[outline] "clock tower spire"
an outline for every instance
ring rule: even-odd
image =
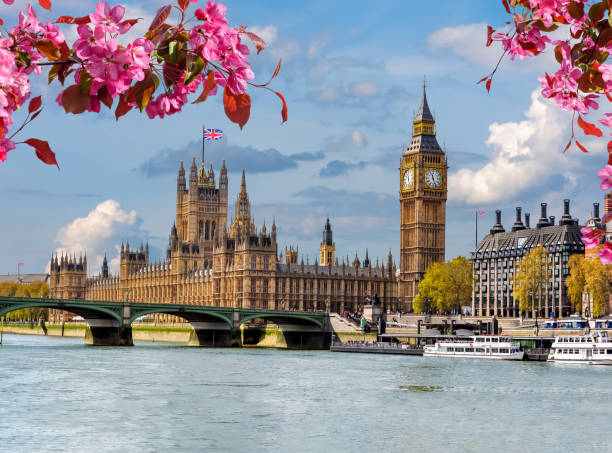
[[[412,311],[413,298],[418,294],[418,285],[428,267],[435,262],[442,262],[445,258],[445,208],[447,196],[447,164],[445,154],[438,143],[435,134],[435,121],[428,104],[426,93],[426,86],[424,81],[422,98],[419,110],[413,121],[413,132],[411,142],[403,152],[400,165],[400,195],[401,217],[400,258],[400,285],[399,292],[402,305],[406,311]]]

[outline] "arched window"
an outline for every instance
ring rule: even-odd
[[[208,262],[206,259],[204,262],[203,269],[206,269],[204,270],[208,269]]]
[[[269,257],[265,256],[264,259],[264,269],[267,270],[269,265]]]
[[[199,222],[198,229],[198,238],[201,238],[204,232],[204,226],[203,221],[200,220]]]
[[[211,224],[210,240],[214,240],[216,227],[216,223],[214,221]]]
[[[251,259],[251,266],[252,270],[255,270],[257,267],[256,258],[254,255]]]

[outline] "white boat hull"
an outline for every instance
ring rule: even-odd
[[[550,358],[546,361],[550,362],[564,364],[579,364],[586,365],[584,364],[593,365],[612,365],[612,360],[582,360],[560,359]]]
[[[440,352],[424,350],[423,357],[439,357],[460,358],[477,359],[500,360],[514,360],[518,361],[523,360],[524,352],[520,351],[516,353],[506,354],[483,354],[461,353]]]

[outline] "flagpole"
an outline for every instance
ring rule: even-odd
[[[205,138],[204,136],[205,124],[203,124],[202,133],[201,131],[202,137],[202,162],[205,166]]]
[[[478,211],[475,211],[475,251],[478,245]]]

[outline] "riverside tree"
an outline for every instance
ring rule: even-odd
[[[43,281],[36,281],[29,284],[23,284],[16,282],[6,282],[0,283],[0,296],[9,296],[35,298],[46,297],[49,295],[49,287],[47,283]],[[19,310],[5,314],[7,319],[22,319],[37,320],[41,317],[48,320],[48,309],[42,308],[29,308],[27,309]]]
[[[604,133],[596,124],[586,121],[585,115],[592,114],[603,104],[604,110],[608,110],[612,96],[612,65],[608,63],[612,48],[612,0],[501,0],[502,5],[511,17],[508,29],[501,32],[488,25],[486,45],[489,46],[495,42],[501,43],[503,51],[498,63],[490,74],[481,79],[479,83],[484,82],[488,92],[491,88],[492,80],[503,58],[507,56],[512,60],[540,56],[547,50],[552,50],[559,66],[539,78],[543,96],[553,100],[561,109],[573,112],[570,137],[563,153],[573,145],[586,154],[588,149],[575,138],[574,125],[579,126],[587,136],[603,137]],[[601,180],[600,188],[608,191],[612,186],[612,140],[607,142],[608,158],[607,165],[596,173]],[[584,228],[582,232],[585,244],[595,247],[604,235],[603,230]],[[612,244],[606,241],[597,253],[604,264],[612,263]],[[596,122],[607,128],[612,128],[612,113],[601,113]],[[612,219],[612,214],[602,218],[603,225]]]
[[[463,257],[457,257],[450,261],[442,263],[433,263],[427,270],[424,277],[419,284],[419,292],[413,301],[415,313],[427,313],[434,311],[444,313],[454,311],[459,312],[462,306],[468,304],[471,299],[473,284],[473,278],[472,267],[469,261]]]
[[[546,288],[552,275],[552,267],[548,262],[548,251],[541,246],[534,248],[520,259],[517,266],[516,272],[513,277],[513,288],[514,300],[518,300],[519,304],[519,310],[525,312],[531,312],[534,317],[536,313],[540,313],[543,307],[542,300],[542,296],[546,293]]]
[[[109,109],[114,108],[116,120],[135,108],[153,118],[178,113],[193,94],[192,104],[203,102],[222,88],[224,110],[227,117],[242,128],[250,117],[251,100],[246,91],[248,86],[264,88],[276,94],[282,103],[281,114],[283,123],[287,118],[287,107],[283,95],[267,87],[280,70],[280,60],[268,83],[253,84],[254,74],[247,60],[249,49],[243,42],[243,37],[250,38],[259,53],[266,46],[263,40],[243,26],[232,28],[228,24],[225,5],[210,0],[189,15],[189,5],[199,0],[177,0],[175,4],[159,8],[145,36],[128,43],[119,41],[139,19],[124,18],[125,8],[120,5],[112,7],[104,1],[97,3],[95,12],[83,17],[61,16],[52,24],[49,20],[43,25],[31,4],[19,14],[19,22],[7,33],[0,30],[0,163],[6,160],[7,153],[21,143],[33,147],[38,158],[46,164],[59,165],[47,141],[32,138],[17,143],[15,136],[41,113],[42,96],[31,97],[30,77],[42,75],[44,66],[49,66],[48,83],[57,81],[66,87],[55,100],[67,113],[80,114],[87,112],[99,113],[102,105]],[[29,101],[24,123],[9,135],[13,122],[12,115]],[[75,27],[78,39],[70,45],[57,24],[67,24]],[[51,0],[39,0],[40,7],[51,10]],[[2,0],[5,4],[12,5],[15,0]]]
[[[603,264],[600,260],[596,260],[585,258],[585,256],[576,254],[571,257],[568,263],[570,272],[570,275],[566,282],[569,298],[577,312],[581,312],[596,317],[602,316],[608,313],[609,300],[611,292],[610,280],[611,274],[611,266]],[[589,302],[589,306],[583,308],[583,294],[586,294]]]

